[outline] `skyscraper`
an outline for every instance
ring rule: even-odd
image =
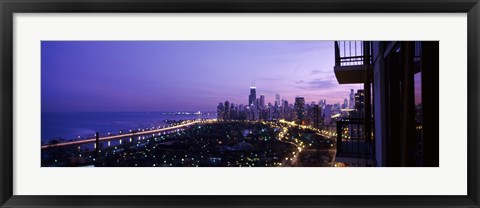
[[[322,113],[321,109],[319,105],[313,105],[313,127],[318,129],[321,124],[321,117]]]
[[[236,109],[234,104],[232,103],[231,102],[229,117],[229,119],[236,119],[237,115],[236,114],[238,113],[236,113],[238,110],[238,106],[237,108],[237,109]]]
[[[245,110],[245,106],[242,104],[241,104],[237,107],[239,108],[239,112],[238,113],[239,119],[246,119]]]
[[[262,93],[262,95],[260,95],[260,101],[259,106],[260,104],[260,109],[266,108],[265,107],[265,97]]]
[[[295,99],[295,103],[294,107],[296,116],[296,120],[297,124],[302,124],[303,119],[304,121],[305,107],[305,101],[304,97],[296,97]]]
[[[224,106],[222,102],[221,101],[217,107],[217,119],[221,120],[224,119]]]
[[[282,100],[282,106],[280,112],[280,118],[285,119],[289,118],[288,117],[289,112],[288,109],[288,101],[283,99]]]
[[[344,109],[348,108],[348,101],[346,97],[344,100],[343,106],[342,104],[342,109]]]
[[[354,91],[352,88],[351,90],[349,104],[349,109],[353,109],[355,108],[355,104],[354,97],[355,99]]]
[[[277,93],[275,96],[275,106],[281,106],[280,99],[280,95]]]
[[[332,105],[326,105],[324,111],[324,124],[329,126],[330,125],[332,124]]]
[[[254,105],[256,101],[256,88],[257,87],[254,86],[250,87],[250,91],[249,100],[248,104],[250,105]]]
[[[229,101],[225,101],[224,108],[224,120],[226,120],[230,119],[230,105]]]
[[[245,115],[246,119],[250,120],[254,120],[254,115],[250,105],[247,105],[245,108]]]
[[[324,99],[322,100],[320,100],[319,103],[320,108],[324,109],[326,104],[326,100]]]

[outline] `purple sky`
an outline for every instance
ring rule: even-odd
[[[341,102],[349,96],[350,89],[361,89],[363,85],[339,85],[333,72],[334,60],[333,41],[42,41],[41,73],[42,111],[83,112],[91,112],[106,111],[110,112],[167,111],[215,111],[218,103],[226,100],[238,104],[247,104],[250,86],[255,81],[258,96],[264,93],[267,102],[274,102],[275,93],[279,93],[281,97],[293,103],[295,96],[304,96],[307,103],[326,99],[328,104]]]

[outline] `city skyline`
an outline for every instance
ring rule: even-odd
[[[328,41],[42,41],[42,112],[101,112],[182,111],[213,111],[220,100],[241,104],[247,104],[248,87],[254,84],[257,89],[257,96],[265,95],[265,103],[275,103],[277,93],[281,98],[292,102],[296,96],[305,96],[305,103],[318,102],[325,99],[329,103],[342,103],[349,95],[350,89],[361,89],[362,85],[339,85],[332,70],[333,60],[333,41]]]

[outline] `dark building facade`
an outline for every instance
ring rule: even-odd
[[[250,87],[250,91],[248,105],[255,105],[256,103],[256,87]]]
[[[225,109],[223,104],[221,101],[217,107],[217,119],[222,120],[220,119],[224,119],[224,113]]]
[[[357,90],[357,93],[355,93],[355,110],[360,111],[364,110],[365,100],[365,95],[364,90]]]
[[[304,97],[296,97],[295,100],[294,108],[295,110],[295,115],[296,123],[299,124],[303,124],[303,123],[305,116],[305,101]]]
[[[315,104],[313,106],[313,127],[318,129],[322,124],[322,110],[320,106]]]
[[[225,101],[224,104],[224,120],[229,120],[230,118],[230,111],[231,113],[230,109],[230,105],[229,101]]]
[[[334,71],[339,84],[364,84],[364,104],[355,105],[356,111],[363,112],[361,118],[343,118],[337,126],[337,160],[361,161],[358,165],[395,167],[404,166],[416,166],[435,167],[439,166],[438,119],[439,41],[335,41],[335,62]],[[345,134],[347,127],[354,125],[363,133],[361,138],[354,139]],[[354,144],[362,149],[347,152],[344,147],[350,144]],[[415,85],[415,79],[427,84]],[[417,90],[422,94],[416,94]]]

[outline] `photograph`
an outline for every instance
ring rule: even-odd
[[[302,167],[439,167],[438,138],[424,139],[422,97],[422,85],[427,85],[421,71],[439,70],[439,41],[287,40],[150,40],[101,41],[49,40],[41,42],[41,136],[41,147],[41,167],[249,167],[253,168]]]

